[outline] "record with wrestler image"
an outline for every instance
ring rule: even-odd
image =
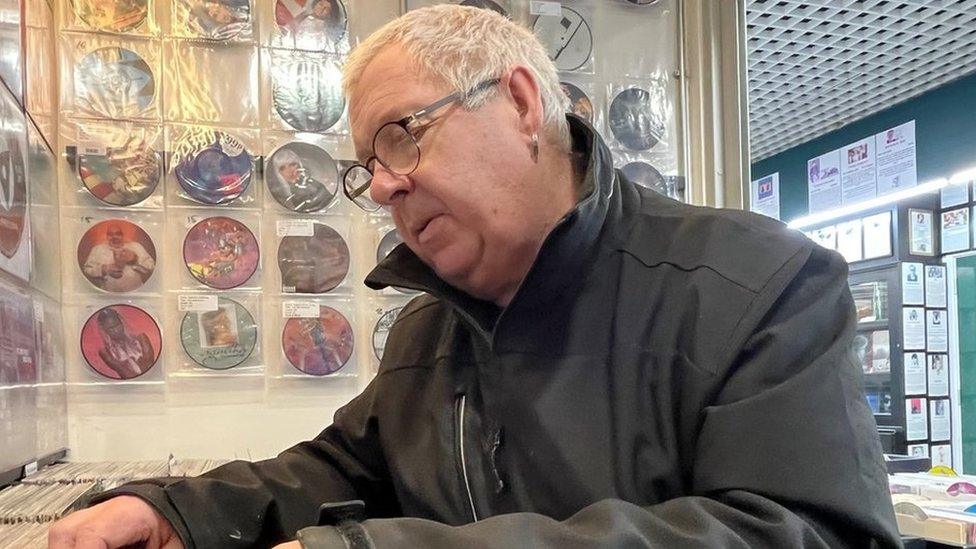
[[[259,261],[259,248],[256,238],[249,228],[239,221],[227,217],[217,216],[207,218],[199,222],[190,229],[184,239],[183,250],[184,261],[191,275],[202,284],[217,289],[228,289],[240,286],[248,281],[257,269]]]
[[[88,229],[82,237],[77,247],[77,262],[86,279],[94,286],[107,292],[120,293],[130,292],[141,288],[152,275],[156,267],[156,248],[150,236],[141,227],[130,221],[123,219],[110,219],[100,222]]]
[[[347,319],[338,311],[330,307],[321,305],[318,318],[290,318],[285,324],[282,334],[282,349],[289,363],[298,370],[308,375],[323,376],[337,372],[345,365],[352,355],[354,344],[354,338],[352,328]]]
[[[136,378],[146,373],[157,363],[161,350],[161,335],[157,322],[144,310],[133,305],[119,304],[105,307],[92,314],[85,323],[81,335],[81,347],[83,356],[89,367],[102,376],[113,380],[127,380]]]

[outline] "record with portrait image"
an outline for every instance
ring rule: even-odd
[[[382,315],[377,321],[373,329],[372,344],[374,355],[378,360],[382,360],[390,330],[404,307],[401,306],[384,311]]]
[[[84,233],[77,247],[77,262],[85,278],[93,285],[102,290],[115,293],[130,292],[141,288],[152,275],[156,266],[156,250],[152,239],[142,228],[128,220],[120,219],[109,219],[95,224]]]
[[[282,292],[287,293],[303,293],[320,294],[332,290],[344,280],[349,270],[350,254],[346,242],[339,233],[327,225],[315,222],[313,226],[313,236],[284,236],[280,242],[277,254],[277,260],[281,276]]]
[[[223,132],[216,131],[189,137],[182,143],[178,145],[178,152],[175,156],[178,160],[174,171],[178,182],[183,191],[192,199],[205,204],[216,205],[227,203],[237,198],[245,192],[251,182],[254,160],[240,141],[232,136]]]
[[[347,30],[347,16],[344,4],[341,0],[275,0],[275,22],[285,41],[293,48],[307,50],[318,50],[327,49],[328,44],[336,44],[345,37]]]
[[[183,317],[180,330],[182,344],[185,352],[196,364],[213,370],[226,370],[240,365],[252,354],[257,341],[257,326],[251,313],[241,304],[231,299],[219,297],[216,311],[188,312]]]
[[[187,13],[187,30],[192,34],[200,38],[215,40],[229,40],[249,31],[251,24],[251,9],[250,0],[180,0]]]
[[[338,171],[337,164],[325,150],[313,144],[295,141],[281,146],[268,159],[265,171],[265,181],[270,193],[280,205],[292,211],[304,213],[319,211],[327,207],[336,195],[338,183]]]
[[[571,71],[578,70],[584,67],[590,59],[592,52],[593,39],[591,29],[588,23],[581,13],[567,6],[561,6],[561,16],[539,15],[532,29],[546,50],[548,55],[559,71]]]
[[[154,193],[160,179],[161,169],[161,160],[158,153],[140,139],[131,136],[122,146],[101,148],[83,147],[69,150],[69,162],[76,167],[78,177],[93,196],[106,204],[117,206],[130,206],[141,202]]]
[[[580,88],[573,84],[566,82],[561,82],[560,86],[563,92],[570,100],[570,111],[580,117],[592,124],[593,120],[593,106],[591,100]]]
[[[11,98],[5,93],[0,100],[0,254],[10,260],[21,250],[27,224],[27,180],[25,150],[25,119]],[[28,273],[22,273],[25,278]]]
[[[651,94],[646,90],[639,88],[629,88],[619,93],[612,101],[609,110],[609,125],[614,137],[627,148],[633,150],[648,150],[654,147],[660,140],[664,132],[663,121],[655,113]]]
[[[508,18],[508,14],[504,8],[497,2],[493,0],[461,0],[458,5],[465,6],[476,7],[493,11]]]
[[[161,335],[157,322],[144,310],[133,305],[119,304],[105,307],[92,314],[84,324],[81,334],[81,348],[84,359],[93,370],[104,377],[116,380],[127,380],[136,378],[146,373],[157,363],[161,350]]]
[[[341,85],[341,71],[336,63],[325,56],[293,52],[279,53],[272,53],[271,76],[272,96],[276,111],[283,121],[296,130],[310,132],[323,132],[334,126],[341,117],[346,104]]]
[[[248,281],[257,269],[259,261],[259,246],[251,230],[241,222],[227,217],[218,216],[207,218],[199,222],[188,231],[183,244],[183,255],[184,261],[191,275],[202,284],[217,289],[227,289],[237,287]]]
[[[93,29],[101,31],[121,33],[131,31],[137,28],[146,20],[148,13],[148,0],[71,0],[71,7],[80,20]]]
[[[150,67],[144,59],[134,51],[116,46],[98,48],[84,56],[77,64],[74,72],[76,100],[80,109],[96,115],[112,118],[122,118],[138,116],[149,108],[156,94],[155,77]]]
[[[331,374],[341,369],[351,357],[354,346],[354,337],[352,328],[347,319],[338,311],[330,307],[321,305],[318,318],[289,318],[285,324],[282,333],[282,349],[289,363],[298,370],[306,374],[320,376]]]

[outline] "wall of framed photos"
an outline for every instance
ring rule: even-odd
[[[57,153],[50,174],[61,183],[37,238],[60,242],[60,248],[43,245],[40,279],[57,273],[61,353],[68,396],[68,442],[73,460],[152,459],[172,453],[183,457],[264,458],[323,429],[336,409],[360,391],[375,373],[391,321],[412,295],[393,289],[374,293],[360,281],[397,242],[391,221],[381,214],[365,214],[338,192],[339,176],[354,157],[338,72],[349,50],[372,31],[404,11],[432,3],[421,0],[55,0],[47,28],[49,44],[27,32],[27,41],[43,45],[34,66],[47,68],[24,73],[27,109],[36,95],[38,128]],[[684,197],[677,2],[673,0],[573,0],[560,3],[513,0],[461,1],[500,12],[535,31],[553,58],[575,111],[591,121],[613,150],[615,163],[639,183],[680,199]]]

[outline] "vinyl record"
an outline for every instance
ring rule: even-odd
[[[341,72],[337,64],[324,56],[310,54],[305,52],[272,53],[271,75],[272,95],[277,113],[288,125],[297,130],[311,132],[323,132],[334,126],[341,117],[346,104],[341,85]]]
[[[336,373],[349,361],[354,348],[354,337],[352,328],[347,319],[338,311],[330,307],[321,304],[319,318],[289,318],[285,324],[282,333],[282,349],[289,363],[294,367],[305,374],[320,376]]]
[[[192,199],[205,204],[216,205],[227,203],[237,198],[246,191],[251,182],[254,160],[240,141],[232,136],[223,132],[208,132],[208,139],[198,139],[199,136],[194,136],[178,146],[179,160],[174,171],[181,188]]]
[[[650,93],[642,88],[630,88],[621,92],[612,100],[609,111],[609,124],[614,137],[627,148],[633,150],[648,150],[654,147],[660,140],[664,132],[663,121],[655,114]]]
[[[458,5],[476,7],[493,11],[508,18],[508,14],[506,11],[500,4],[493,0],[461,0]]]
[[[202,312],[188,312],[183,317],[180,330],[182,346],[185,352],[196,364],[213,370],[225,370],[240,365],[253,353],[257,340],[257,326],[251,313],[241,304],[231,299],[219,297],[217,310]]]
[[[240,222],[231,218],[218,216],[206,218],[195,225],[188,231],[183,244],[183,259],[190,273],[200,283],[216,289],[230,289],[241,285],[248,281],[257,269],[259,261],[259,248],[258,243],[250,229]]]
[[[374,355],[378,360],[382,360],[388,336],[393,325],[404,307],[401,306],[384,311],[382,315],[377,321],[373,329],[372,344]]]
[[[565,95],[570,99],[570,111],[593,124],[593,106],[591,100],[580,88],[573,84],[566,82],[561,82],[560,86]]]
[[[146,20],[148,13],[148,0],[71,0],[71,7],[80,20],[93,29],[99,31],[125,33],[138,28]]]
[[[315,222],[313,226],[313,236],[283,236],[278,248],[277,257],[283,293],[305,293],[318,294],[325,293],[333,289],[343,281],[348,273],[350,261],[350,253],[345,241],[339,233],[327,225]]]
[[[80,343],[83,357],[87,363],[95,372],[109,379],[122,380],[134,379],[148,372],[157,363],[161,350],[162,339],[158,325],[151,315],[139,307],[123,304],[118,304],[105,307],[92,314],[85,323],[81,332]]]
[[[249,31],[251,26],[251,11],[250,0],[182,0],[188,13],[186,22],[189,33],[200,38],[215,40],[229,40]]]
[[[302,213],[314,212],[326,208],[333,200],[337,193],[339,172],[336,163],[326,151],[313,144],[301,142],[291,142],[280,147],[269,157],[265,170],[265,183],[271,194],[278,203],[289,210]]]
[[[160,180],[161,168],[161,160],[159,154],[140,139],[132,138],[121,147],[89,148],[79,147],[75,164],[79,178],[94,197],[107,204],[115,206],[130,206],[141,202],[153,194]]]
[[[571,71],[578,70],[584,67],[591,58],[593,44],[592,33],[588,22],[579,12],[571,8],[562,5],[560,16],[538,16],[533,27],[533,31],[545,48],[549,56],[559,71]]]
[[[665,178],[658,170],[648,163],[640,161],[635,161],[624,165],[621,170],[629,180],[644,187],[652,189],[662,194],[670,196]]]
[[[115,46],[98,48],[83,57],[75,67],[75,90],[78,107],[84,111],[109,118],[124,118],[138,116],[144,113],[151,105],[156,93],[155,77],[150,67],[142,57],[132,50]]]
[[[315,51],[326,49],[335,49],[329,47],[337,44],[346,36],[348,23],[346,10],[342,0],[275,0],[275,21],[285,43],[290,47],[297,49]]]
[[[140,227],[130,221],[122,219],[109,219],[95,224],[85,232],[78,244],[77,253],[78,265],[86,279],[94,286],[102,290],[115,293],[122,293],[134,291],[142,287],[154,273],[156,266],[156,249],[151,237]]]
[[[660,0],[626,0],[629,2],[636,5],[645,6],[649,6],[657,3]]]
[[[2,100],[0,104],[0,254],[9,259],[13,258],[20,249],[27,222],[27,183],[24,135],[23,115],[16,111],[12,100]]]

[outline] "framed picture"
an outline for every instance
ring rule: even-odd
[[[909,218],[910,236],[909,234],[910,248],[909,253],[912,255],[931,256],[935,256],[934,245],[933,218],[933,212],[928,210],[914,209],[909,209]]]

